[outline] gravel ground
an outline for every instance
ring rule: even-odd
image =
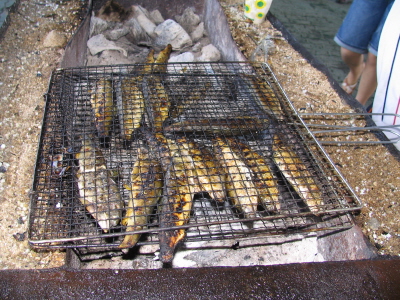
[[[0,203],[3,213],[0,217],[0,241],[2,250],[0,256],[0,269],[33,268],[47,268],[63,266],[65,253],[61,251],[35,251],[29,248],[27,237],[29,206],[29,197],[44,107],[43,96],[46,92],[51,71],[57,67],[63,55],[63,47],[44,47],[44,39],[51,30],[57,30],[70,39],[78,24],[85,1],[74,0],[66,1],[44,0],[32,2],[26,0],[21,2],[17,11],[11,15],[10,25],[0,45],[0,104],[2,108],[0,112]],[[399,195],[399,188],[400,173],[399,162],[392,157],[382,145],[349,147],[345,146],[326,146],[327,151],[364,203],[364,207],[356,219],[370,240],[377,246],[380,254],[400,255],[400,243],[399,218],[400,214]],[[274,51],[270,55],[268,60],[282,85],[297,109],[306,112],[347,112],[351,110],[330,86],[325,75],[315,69],[288,44],[268,22],[258,26],[251,24],[243,18],[242,1],[232,0],[221,0],[231,25],[232,33],[241,50],[249,58],[253,53],[257,43],[261,41],[268,35],[273,36]],[[348,139],[376,140],[372,134],[348,135]],[[363,125],[362,121],[350,120],[342,123],[349,123]],[[320,140],[333,138],[321,136]],[[258,61],[264,58],[260,55]]]

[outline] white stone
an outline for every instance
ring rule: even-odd
[[[147,34],[152,37],[155,37],[154,32],[154,28],[155,30],[156,26],[150,19],[150,15],[148,11],[144,8],[138,5],[133,5],[132,8],[134,15],[133,19],[136,19],[137,21]]]
[[[198,41],[203,37],[204,33],[204,22],[201,22],[190,35],[192,40],[194,43]]]
[[[114,25],[114,23],[109,22],[97,17],[93,14],[90,21],[90,26],[89,37],[91,37],[102,33],[107,30],[112,28]]]
[[[124,36],[128,34],[131,31],[126,27],[121,27],[123,28],[119,28],[104,32],[104,35],[108,40],[115,41]]]
[[[91,55],[95,55],[102,52],[106,50],[113,50],[121,52],[124,56],[127,56],[127,52],[126,50],[122,48],[117,46],[113,41],[110,41],[105,38],[103,34],[99,34],[99,35],[94,36],[87,41],[87,45]]]
[[[51,30],[46,36],[43,42],[43,46],[46,47],[63,47],[66,45],[67,41],[67,39],[65,35],[55,30]]]
[[[193,9],[189,7],[190,8],[186,8],[181,16],[176,16],[175,18],[178,22],[187,32],[191,33],[197,26],[200,23],[201,19],[198,15],[194,13]]]
[[[130,32],[127,36],[128,39],[132,42],[136,44],[141,44],[143,43],[148,44],[146,43],[151,44],[151,38],[142,27],[136,19],[137,18],[131,18],[124,23],[124,27],[128,28]]]
[[[168,46],[166,45],[171,44],[173,50],[180,50],[185,47],[192,45],[192,41],[188,33],[176,22],[174,20],[168,19],[162,23],[157,26],[154,32],[156,33],[157,37],[155,41],[156,46],[163,47]]]
[[[113,50],[103,50],[99,56],[98,55],[92,56],[88,56],[87,65],[87,66],[108,65],[129,64],[133,63],[133,61],[132,61],[122,54],[121,52]]]
[[[221,55],[220,52],[214,45],[210,44],[202,48],[201,52],[201,56],[197,59],[199,62],[215,62],[220,60],[221,59]]]
[[[191,64],[178,64],[179,63],[190,63],[195,61],[194,53],[190,52],[184,52],[184,53],[177,55],[171,57],[168,61],[167,71],[169,74],[176,73],[182,73],[183,69],[186,72],[190,72],[191,69],[193,65]],[[176,80],[179,80],[179,77],[177,77]],[[174,63],[178,63],[176,64],[172,64]]]
[[[165,21],[161,14],[159,10],[152,10],[154,11],[150,12],[150,17],[153,22],[157,25],[158,25]]]
[[[184,52],[184,53],[171,57],[168,61],[168,63],[181,63],[194,62],[194,56],[192,52]]]

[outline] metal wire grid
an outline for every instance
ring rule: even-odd
[[[50,83],[38,154],[31,200],[30,241],[32,245],[42,247],[93,247],[108,249],[117,247],[126,233],[126,227],[120,224],[113,226],[107,233],[100,227],[95,217],[89,213],[79,199],[82,193],[77,183],[77,171],[81,162],[76,158],[85,140],[89,140],[104,158],[107,175],[117,186],[125,207],[118,208],[118,214],[122,217],[126,214],[132,168],[137,160],[139,149],[149,149],[152,158],[158,158],[163,154],[159,147],[150,148],[147,136],[155,136],[154,113],[148,109],[158,92],[165,92],[170,100],[169,117],[163,124],[164,137],[172,141],[183,137],[196,143],[213,154],[213,142],[218,136],[223,140],[246,144],[251,150],[261,154],[276,175],[279,193],[279,210],[270,212],[261,204],[254,207],[255,213],[247,216],[240,213],[232,200],[219,203],[208,198],[206,193],[197,193],[194,199],[189,220],[182,226],[175,226],[168,229],[186,228],[187,241],[219,239],[348,228],[353,224],[347,212],[360,209],[360,202],[305,126],[299,125],[299,118],[270,70],[263,65],[240,63],[209,63],[205,64],[169,64],[166,74],[141,74],[144,65],[129,65],[65,69],[54,72]],[[319,212],[317,217],[296,191],[295,183],[289,183],[272,159],[274,135],[278,137],[299,156],[323,194],[323,203],[319,203]],[[99,128],[93,99],[105,102],[107,93],[111,93],[113,109],[117,107],[120,100],[122,84],[127,78],[137,88],[130,93],[138,93],[137,86],[145,98],[141,127],[127,140],[122,131],[123,114],[129,113],[119,107],[109,124],[109,132],[104,134]],[[159,223],[165,203],[161,201],[150,212],[145,225],[134,233],[144,233],[138,244],[158,243],[157,233],[161,230]],[[276,97],[269,108],[259,106],[256,101],[260,94],[271,94],[271,88]],[[151,78],[157,78],[158,85],[151,86]],[[252,119],[261,120],[262,125],[250,123]],[[102,81],[106,87],[99,90]]]

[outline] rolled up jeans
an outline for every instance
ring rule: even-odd
[[[370,52],[376,56],[379,43],[380,34],[388,13],[393,2],[393,0],[354,0],[335,37],[334,40],[338,45],[354,52],[364,54]]]

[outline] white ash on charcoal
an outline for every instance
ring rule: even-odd
[[[108,65],[141,63],[145,61],[150,49],[154,49],[156,53],[165,48],[170,43],[173,49],[169,63],[176,62],[193,62],[218,61],[222,58],[219,50],[210,42],[201,17],[190,8],[185,9],[182,15],[177,15],[173,19],[165,19],[158,10],[149,11],[138,5],[134,5],[127,9],[113,1],[109,1],[96,13],[92,14],[90,29],[88,44],[87,66],[100,65]]]

